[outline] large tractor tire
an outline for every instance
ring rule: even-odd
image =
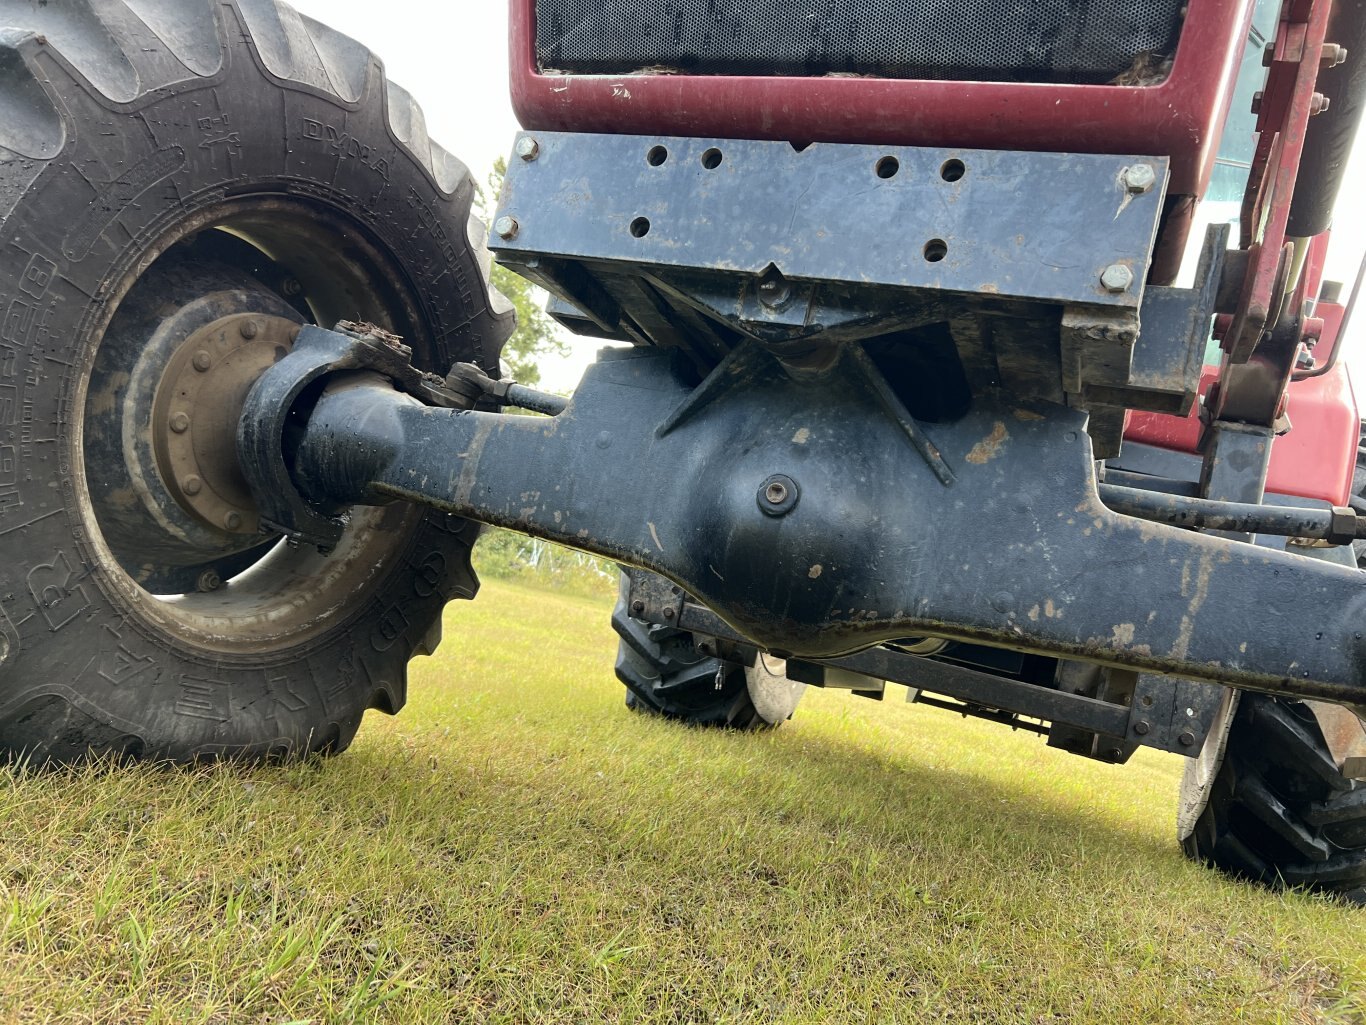
[[[634,711],[658,715],[696,725],[751,730],[777,727],[791,717],[806,687],[787,678],[783,662],[760,653],[753,667],[700,652],[692,633],[665,626],[647,623],[630,616],[628,607],[629,581],[623,574],[619,599],[611,620],[620,640],[615,673],[626,688],[626,705]]]
[[[1344,777],[1333,760],[1313,712],[1302,702],[1246,693],[1236,696],[1236,706],[1223,737],[1211,735],[1209,756],[1188,763],[1181,804],[1195,812],[1179,823],[1179,835],[1186,854],[1236,877],[1275,886],[1296,886],[1336,893],[1366,903],[1366,786]],[[1221,759],[1216,748],[1221,741],[1227,745]]]
[[[470,216],[475,184],[464,167],[428,140],[420,110],[364,47],[271,0],[0,0],[0,658],[0,755],[57,763],[97,754],[182,762],[221,757],[286,757],[345,748],[368,708],[394,713],[405,701],[406,666],[413,653],[434,650],[446,600],[472,596],[477,586],[467,558],[477,531],[468,523],[400,504],[352,513],[343,540],[329,554],[287,543],[260,524],[235,459],[236,414],[251,383],[288,350],[301,323],[362,319],[405,337],[421,366],[443,372],[457,360],[474,361],[495,376],[512,314],[488,289],[482,227]]]

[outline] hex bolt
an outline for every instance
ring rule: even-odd
[[[539,143],[534,137],[528,136],[523,136],[516,142],[516,153],[518,157],[524,161],[529,162],[534,161],[538,157],[540,150]]]
[[[1316,92],[1311,95],[1309,112],[1312,117],[1326,112],[1330,109],[1330,98],[1320,92]]]
[[[196,475],[189,475],[181,483],[182,491],[189,496],[194,496],[199,494],[202,490],[202,479]]]
[[[218,590],[222,585],[222,579],[216,571],[208,570],[200,574],[197,583],[197,590],[203,593],[209,593]]]
[[[1151,729],[1150,723],[1145,720],[1140,720],[1139,722],[1135,723],[1133,729],[1134,733],[1140,736],[1147,735]]]
[[[1348,50],[1339,44],[1333,43],[1324,43],[1321,53],[1321,69],[1325,70],[1330,69],[1344,63],[1348,55]]]
[[[631,603],[631,610],[634,615],[638,616],[644,613],[645,609],[645,605],[644,601],[637,599]]]
[[[249,340],[256,338],[260,330],[260,325],[253,319],[247,319],[240,322],[239,327],[239,333],[244,339]]]
[[[1178,740],[1181,745],[1187,747],[1193,746],[1195,742],[1195,737],[1192,732],[1186,731],[1179,735]]]
[[[206,372],[212,367],[212,359],[210,353],[205,350],[199,350],[193,357],[193,365],[195,370],[201,372]]]
[[[225,528],[231,531],[237,530],[241,527],[243,520],[241,514],[236,511],[229,511],[224,517],[223,521]]]
[[[495,223],[495,231],[503,240],[510,240],[515,238],[519,232],[520,226],[517,220],[510,216],[506,216],[499,217]]]
[[[1142,194],[1152,190],[1157,180],[1155,169],[1150,164],[1136,164],[1126,168],[1123,175],[1124,185],[1131,194]]]
[[[1251,103],[1250,110],[1254,115],[1260,115],[1264,93],[1260,89],[1254,93]]]
[[[171,431],[177,434],[183,434],[189,429],[191,422],[189,416],[184,412],[177,412],[170,417],[169,424]]]
[[[1128,290],[1132,284],[1134,279],[1133,273],[1128,266],[1121,264],[1113,264],[1106,267],[1103,271],[1100,278],[1102,286],[1110,293],[1122,293]]]

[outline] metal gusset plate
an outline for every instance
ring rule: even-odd
[[[1138,308],[1159,218],[1167,171],[1166,158],[819,144],[799,150],[786,143],[681,138],[540,133],[521,137],[504,185],[491,247],[512,263],[541,257],[759,275],[773,267],[788,281],[836,282],[1020,298],[1132,310]]]

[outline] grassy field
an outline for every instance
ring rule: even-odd
[[[414,663],[409,707],[399,719],[370,718],[350,754],[283,770],[84,770],[58,776],[0,776],[0,1021],[30,1022],[1023,1022],[1361,1022],[1366,1020],[1366,913],[1302,895],[1278,895],[1227,882],[1182,860],[1171,837],[1178,759],[1142,753],[1127,769],[1106,768],[1046,750],[1039,739],[909,705],[812,692],[787,727],[762,737],[700,732],[628,715],[610,669],[614,646],[603,601],[489,581],[478,601],[451,607],[440,655]]]

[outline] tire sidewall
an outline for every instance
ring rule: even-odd
[[[497,369],[497,337],[478,328],[488,303],[466,237],[472,182],[447,196],[387,129],[382,72],[373,60],[365,95],[355,103],[267,74],[241,28],[228,25],[223,68],[215,75],[161,87],[128,105],[109,102],[41,40],[30,43],[28,58],[62,115],[67,140],[4,216],[0,248],[0,616],[0,747],[64,756],[67,748],[113,748],[180,760],[220,754],[266,754],[345,744],[367,706],[400,707],[405,664],[450,596],[473,588],[463,566],[476,531],[465,522],[395,507],[385,512],[381,529],[406,537],[350,608],[318,611],[334,621],[299,644],[263,654],[206,653],[151,618],[91,532],[84,492],[81,426],[88,376],[103,329],[132,281],[174,240],[247,197],[276,196],[353,218],[357,232],[396,257],[407,279],[402,284],[428,334],[410,340],[424,365],[445,368],[458,357]]]

